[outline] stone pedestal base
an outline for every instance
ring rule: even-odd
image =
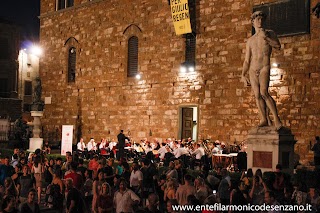
[[[254,172],[259,168],[264,172],[267,171],[274,171],[279,162],[282,166],[284,172],[293,173],[294,165],[294,145],[296,142],[294,139],[294,135],[292,134],[290,129],[283,128],[278,131],[275,130],[275,127],[269,126],[271,127],[257,127],[250,130],[248,134],[247,143],[247,162],[248,168],[252,168]]]
[[[43,138],[30,138],[29,147],[28,151],[30,152],[34,152],[37,149],[42,149],[43,142]]]

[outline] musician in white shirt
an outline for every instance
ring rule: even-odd
[[[159,157],[161,161],[164,159],[165,155],[167,152],[166,143],[162,143],[162,145],[160,149],[158,151]]]
[[[80,151],[84,152],[86,147],[86,145],[83,140],[83,138],[81,138],[79,142],[77,144],[77,150]]]
[[[87,145],[87,149],[90,157],[91,160],[91,158],[95,153],[97,150],[96,142],[95,142],[93,138],[91,138]]]
[[[177,158],[178,158],[182,156],[183,155],[189,155],[189,151],[181,144],[180,146],[182,146],[177,148],[173,151],[173,153],[176,159]]]
[[[195,150],[191,152],[191,155],[196,157],[190,160],[190,169],[194,170],[195,161],[196,162],[201,162],[202,155],[203,156],[205,155],[205,151],[204,151],[203,147],[200,146],[200,144],[195,144]]]
[[[107,139],[103,138],[99,146],[99,149],[105,149],[107,147],[106,144],[106,140]]]
[[[77,144],[77,149],[78,155],[83,156],[81,157],[85,157],[86,153],[85,152],[86,145],[83,140],[83,138],[81,138],[79,142]]]

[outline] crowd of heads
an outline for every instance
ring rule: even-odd
[[[5,157],[4,162],[0,167],[1,180],[1,210],[11,210],[23,206],[24,203],[31,203],[36,206],[40,204],[51,208],[55,208],[61,212],[66,209],[70,212],[81,212],[85,209],[89,212],[147,212],[175,212],[174,205],[199,205],[203,204],[214,205],[215,203],[241,205],[250,204],[268,204],[272,205],[283,204],[311,204],[315,213],[320,205],[320,199],[317,186],[310,186],[292,181],[289,175],[282,172],[282,168],[279,164],[274,172],[264,173],[259,169],[254,172],[250,169],[243,171],[229,171],[225,168],[209,166],[203,166],[197,171],[192,170],[180,159],[174,159],[170,161],[167,167],[156,161],[152,161],[144,156],[137,161],[129,162],[123,157],[118,162],[111,158],[107,159],[103,156],[95,155],[89,160],[83,159],[75,153],[67,152],[66,159],[58,158],[54,159],[47,156],[42,151],[27,156],[24,151],[15,150],[12,157]],[[39,170],[41,174],[41,185],[39,190],[36,177]],[[71,200],[77,200],[77,205],[73,206]],[[45,194],[45,199],[38,195]],[[125,202],[119,199],[124,196]],[[25,184],[30,179],[30,184]]]

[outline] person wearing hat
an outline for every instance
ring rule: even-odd
[[[273,48],[280,50],[281,45],[276,35],[272,30],[268,30],[264,29],[264,26],[266,18],[266,14],[261,11],[255,11],[251,16],[252,25],[255,29],[255,34],[249,38],[246,45],[246,49],[245,60],[243,65],[242,76],[241,80],[247,86],[251,85],[252,90],[253,90],[257,106],[261,117],[259,127],[267,126],[272,125],[268,115],[269,109],[274,117],[274,125],[278,131],[282,126],[277,110],[275,103],[273,99],[270,95],[268,90],[270,78],[270,56]]]

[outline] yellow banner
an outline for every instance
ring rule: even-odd
[[[192,32],[191,28],[190,19],[190,15],[189,11],[188,0],[170,0],[171,4],[171,10],[172,18],[174,25],[176,34],[179,35],[183,34],[190,33]]]

